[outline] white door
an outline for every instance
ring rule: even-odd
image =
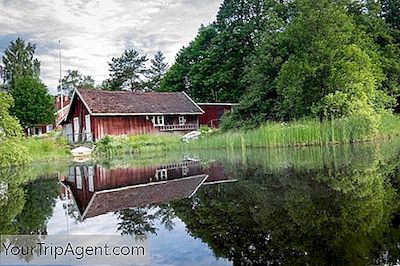
[[[79,123],[79,119],[80,118],[76,117],[74,119],[73,117],[74,136],[74,140],[76,143],[79,139],[79,127],[80,129]]]
[[[63,133],[64,137],[66,137],[70,143],[71,142],[73,141],[73,137],[72,124],[66,124],[64,125],[63,126]]]
[[[85,120],[86,134],[86,140],[88,141],[92,141],[91,127],[91,123],[90,116],[89,114],[85,116]]]

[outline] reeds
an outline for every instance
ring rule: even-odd
[[[215,148],[238,149],[243,149],[243,147],[253,147],[257,148],[280,147],[323,146],[342,143],[352,143],[370,141],[380,139],[389,138],[400,135],[400,117],[391,115],[386,115],[382,117],[382,122],[377,132],[365,132],[358,125],[350,120],[342,119],[321,122],[315,119],[295,121],[290,123],[282,123],[270,122],[263,125],[258,129],[247,131],[240,131],[215,134],[211,136],[205,136],[196,141],[189,143],[186,148],[205,149]]]

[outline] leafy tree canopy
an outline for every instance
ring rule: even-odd
[[[52,96],[49,95],[46,86],[36,78],[32,77],[25,77],[18,80],[11,90],[11,94],[15,100],[15,104],[11,111],[11,113],[17,117],[23,127],[30,127],[36,124],[43,124],[52,123],[54,120],[54,102]]]
[[[13,100],[11,96],[7,94],[0,92],[0,168],[3,167],[17,165],[26,163],[29,159],[27,154],[27,150],[20,142],[22,135],[22,130],[19,124],[17,119],[13,117],[9,114],[9,110],[13,105]]]

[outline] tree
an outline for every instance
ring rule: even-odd
[[[24,208],[19,215],[15,218],[15,222],[19,229],[19,234],[28,235],[42,235],[47,234],[47,221],[52,216],[58,193],[59,184],[56,179],[50,178],[46,178],[46,176],[40,176],[34,181],[27,184],[24,188],[26,200]]]
[[[79,87],[90,88],[94,88],[95,84],[94,83],[94,79],[89,75],[85,76],[80,73],[79,70],[67,70],[67,74],[62,78],[62,89],[64,95],[67,95],[71,96],[74,90]],[[61,91],[60,87],[58,90]]]
[[[160,89],[160,84],[161,80],[164,76],[168,69],[168,63],[165,62],[165,57],[161,51],[157,51],[155,55],[154,54],[154,59],[151,59],[151,65],[147,76],[148,80],[146,84],[146,87],[151,91],[159,91]]]
[[[202,26],[194,41],[180,51],[177,56],[176,62],[167,73],[161,85],[161,89],[167,91],[185,91],[198,101],[210,101],[237,102],[247,93],[247,84],[242,82],[248,62],[247,59],[259,45],[261,33],[270,30],[269,24],[274,23],[278,18],[286,20],[288,16],[287,7],[286,1],[260,0],[225,0],[221,6],[215,22],[207,27]]]
[[[387,19],[391,12],[395,12],[386,9],[393,8],[398,2],[394,3],[390,1],[381,1],[381,5],[378,1],[370,0],[367,1],[359,2],[360,1],[351,2],[348,9],[348,13],[352,16],[358,27],[364,30],[376,45],[380,59],[380,63],[384,76],[383,81],[378,85],[379,89],[392,97],[397,98],[400,103],[400,46],[399,29],[394,29],[390,23],[390,19]]]
[[[40,71],[40,64],[39,60],[34,58],[35,48],[36,50],[36,45],[29,42],[27,44],[22,38],[18,38],[14,41],[11,41],[2,58],[4,66],[3,74],[5,82],[11,85],[15,84],[19,78],[32,76],[39,77]]]
[[[369,125],[377,127],[378,120],[375,116],[375,110],[383,105],[379,101],[387,101],[385,96],[377,93],[378,84],[384,79],[378,63],[379,57],[375,52],[375,47],[368,36],[356,26],[349,16],[342,5],[326,0],[316,2],[307,0],[298,2],[299,14],[285,30],[283,36],[285,45],[290,52],[288,60],[283,64],[276,81],[278,93],[282,96],[283,100],[281,106],[282,118],[287,119],[299,118],[304,116],[335,117],[345,117],[353,115],[361,115]]]
[[[143,78],[147,71],[145,67],[145,63],[147,60],[146,55],[142,56],[136,51],[132,49],[128,50],[125,50],[121,57],[117,58],[112,58],[112,60],[109,64],[110,68],[109,70],[110,72],[111,82],[107,83],[112,85],[111,90],[123,90],[138,91],[143,90]]]
[[[382,7],[383,13],[383,17],[384,17],[386,22],[390,25],[392,29],[400,30],[400,2],[397,0],[380,0]]]
[[[214,91],[215,89],[213,85],[207,82],[205,75],[211,75],[214,65],[207,62],[204,62],[213,40],[217,35],[217,31],[214,25],[205,26],[200,27],[198,34],[193,42],[191,42],[188,47],[182,48],[177,55],[176,61],[168,71],[161,82],[160,87],[160,91],[184,91],[191,95],[196,101],[208,101],[213,98]]]
[[[13,100],[11,96],[7,94],[0,92],[0,168],[10,166],[24,164],[29,160],[29,156],[27,154],[27,149],[20,142],[22,135],[22,130],[16,118],[10,115],[9,110],[13,105]]]
[[[11,109],[11,113],[17,117],[23,127],[28,128],[36,124],[43,124],[52,123],[54,120],[54,105],[52,96],[49,95],[47,89],[43,83],[36,78],[32,77],[25,77],[18,80],[11,90],[11,94],[15,101],[15,106]]]

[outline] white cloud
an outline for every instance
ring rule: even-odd
[[[78,69],[84,74],[93,76],[98,84],[108,76],[108,62],[113,57],[121,55],[124,49],[133,48],[143,53],[147,53],[150,58],[155,51],[160,50],[164,52],[169,63],[173,62],[175,55],[181,47],[188,44],[195,36],[201,23],[207,24],[214,20],[222,0],[110,0],[106,1],[94,0],[51,0],[2,0],[0,4],[0,56],[10,39],[20,36],[27,40],[37,43],[37,55],[41,61],[42,78],[53,93],[57,85],[59,73],[58,58],[58,40],[62,40],[63,69]]]

